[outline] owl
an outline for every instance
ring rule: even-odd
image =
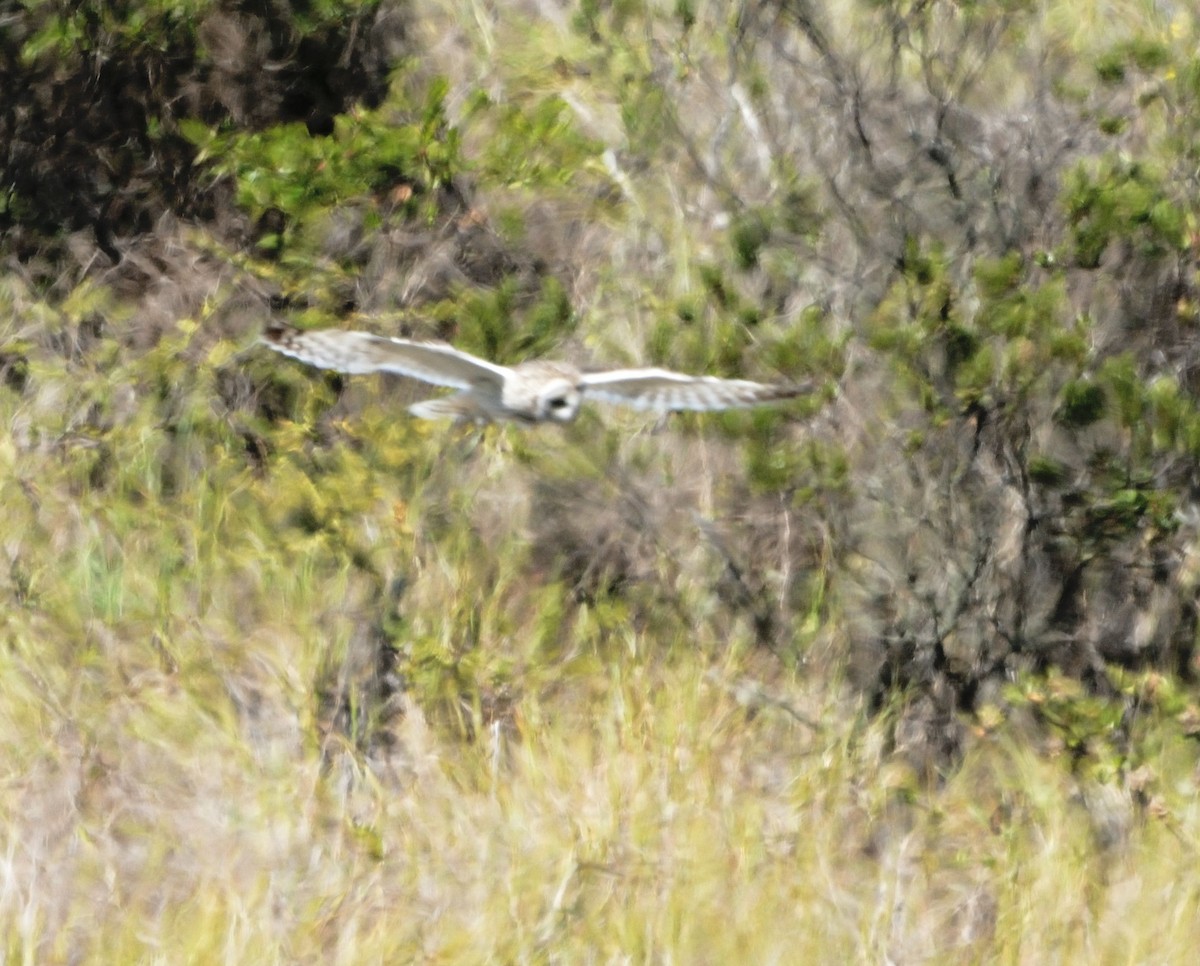
[[[751,381],[687,375],[659,368],[639,368],[586,372],[563,362],[534,360],[508,368],[471,355],[444,343],[384,337],[357,331],[329,330],[301,331],[274,324],[264,333],[263,341],[274,350],[320,368],[354,374],[384,371],[459,390],[451,395],[419,402],[408,409],[419,418],[532,423],[573,421],[585,399],[660,413],[676,411],[712,411],[749,407],[795,397],[810,387],[760,384]]]

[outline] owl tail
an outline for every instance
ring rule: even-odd
[[[472,420],[483,422],[491,421],[492,416],[481,404],[475,393],[469,390],[442,397],[427,400],[411,405],[408,411],[414,416],[424,419],[453,419],[457,421]]]

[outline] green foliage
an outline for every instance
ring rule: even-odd
[[[1070,756],[1071,767],[1078,773],[1110,782],[1140,763],[1135,739],[1138,733],[1160,728],[1166,722],[1178,722],[1180,738],[1188,733],[1195,710],[1186,693],[1173,684],[1171,679],[1153,671],[1132,672],[1118,667],[1108,667],[1106,673],[1114,688],[1113,693],[1102,697],[1088,692],[1077,679],[1052,668],[1044,674],[1024,676],[1006,690],[1014,708],[1027,709],[1048,726]],[[1131,719],[1130,708],[1135,704],[1144,711],[1140,719]],[[1130,733],[1131,722],[1136,734]]]
[[[1118,84],[1123,82],[1130,68],[1144,72],[1152,72],[1161,70],[1171,62],[1171,54],[1167,45],[1154,38],[1142,36],[1122,41],[1100,56],[1095,65],[1096,75],[1106,84]]]
[[[664,131],[670,130],[673,125],[672,107],[661,84],[657,83],[650,69],[630,52],[633,64],[626,74],[619,93],[621,98],[620,107],[622,124],[633,148],[654,146],[659,143]]]
[[[1100,377],[1116,402],[1116,415],[1120,424],[1130,432],[1134,445],[1133,455],[1138,459],[1148,459],[1157,453],[1181,453],[1195,456],[1200,438],[1200,409],[1193,398],[1182,392],[1173,377],[1161,376],[1148,383],[1139,373],[1137,363],[1131,355],[1123,354],[1106,360],[1100,371]]]
[[[630,20],[646,12],[644,0],[582,0],[574,19],[575,29],[595,36],[615,32],[619,35]]]
[[[836,377],[843,371],[847,337],[831,335],[831,320],[820,306],[810,306],[788,324],[763,329],[756,333],[758,352],[768,370],[781,375],[784,379],[799,382],[806,374],[818,374]]]
[[[872,346],[896,359],[922,384],[937,374],[951,378],[958,398],[968,401],[984,398],[1000,384],[1023,393],[1044,376],[1055,351],[1054,332],[1062,298],[1061,287],[1055,281],[1038,286],[1028,284],[1028,266],[1015,254],[994,261],[979,259],[975,267],[979,305],[972,318],[964,318],[958,306],[964,301],[951,279],[944,252],[922,249],[913,238],[907,244],[903,275],[897,281],[889,298],[881,304],[872,334]]]
[[[480,175],[493,183],[510,187],[531,188],[561,187],[578,178],[591,160],[601,153],[602,145],[585,137],[578,131],[568,105],[558,96],[548,96],[521,103],[494,103],[481,91],[477,91],[469,107],[468,116],[474,125],[487,125],[491,132],[474,164]]]
[[[779,413],[755,414],[729,413],[722,416],[722,420],[730,434],[743,435],[749,430],[747,453],[747,469],[749,481],[762,492],[790,491],[804,479],[806,463],[804,451],[785,444],[782,422]]]
[[[1073,254],[1076,263],[1083,268],[1098,268],[1105,252],[1114,241],[1126,241],[1146,256],[1164,256],[1181,250],[1184,246],[1184,212],[1171,195],[1165,177],[1150,164],[1111,156],[1091,162],[1083,162],[1068,173],[1065,180],[1064,201],[1072,230]]]
[[[21,4],[29,13],[42,18],[38,30],[22,45],[21,56],[28,65],[47,55],[71,59],[97,50],[109,53],[114,46],[142,46],[163,50],[180,40],[179,32],[190,34],[204,14],[218,6],[211,0],[149,0],[122,9],[122,5],[110,3],[65,5],[49,0],[22,0]],[[344,8],[346,3],[336,5]]]
[[[1025,339],[1030,340],[1032,350],[1046,363],[1055,355],[1056,343],[1053,338],[1062,327],[1061,318],[1066,300],[1063,282],[1059,277],[1044,281],[1029,278],[1028,268],[1009,255],[998,264],[1005,265],[1005,282],[1001,283],[994,275],[988,278],[989,265],[984,259],[977,262],[977,276],[980,280],[982,300],[976,321],[981,332],[986,335],[997,335],[1010,342]]]
[[[1146,388],[1152,448],[1158,452],[1179,452],[1194,457],[1200,453],[1200,411],[1195,400],[1182,390],[1174,378],[1162,376],[1151,382]]]
[[[681,29],[685,32],[689,30],[695,25],[696,19],[695,0],[676,0],[674,14],[679,23]]]
[[[765,212],[744,212],[736,218],[730,231],[731,243],[737,268],[748,270],[758,265],[760,250],[770,241],[771,231],[769,222]]]
[[[813,239],[819,237],[820,229],[825,220],[817,189],[811,182],[803,181],[794,184],[785,192],[780,209],[781,223],[786,230],[799,237]]]
[[[392,106],[373,111],[362,110],[336,118],[333,135],[313,138],[302,123],[279,125],[260,132],[215,131],[196,121],[183,122],[180,129],[199,149],[198,162],[210,161],[213,172],[236,180],[238,202],[257,218],[272,208],[284,214],[290,223],[302,224],[340,204],[371,199],[394,187],[406,186],[404,206],[428,219],[438,212],[433,193],[459,170],[459,133],[445,118],[446,81],[431,84],[417,120],[398,123]]]
[[[552,276],[548,276],[543,280],[539,297],[527,314],[528,330],[521,339],[519,350],[534,356],[546,354],[559,345],[565,337],[574,331],[578,320],[570,301],[568,293],[562,284]]]
[[[194,161],[195,150],[180,134],[180,125],[261,127],[281,118],[304,118],[320,129],[357,97],[377,98],[385,82],[378,61],[365,55],[372,42],[361,28],[378,6],[379,0],[337,0],[305,5],[301,16],[288,5],[231,6],[203,0],[151,0],[145,3],[109,2],[66,4],[27,0],[9,20],[6,36],[17,57],[9,58],[6,79],[13,107],[2,136],[15,144],[37,144],[37,152],[12,151],[0,161],[0,218],[28,232],[20,247],[58,248],[62,236],[88,227],[109,260],[120,261],[116,239],[146,234],[164,212],[207,222],[226,201],[223,193]],[[263,248],[279,247],[278,236],[262,240]]]
[[[1064,425],[1075,428],[1089,426],[1101,419],[1105,410],[1105,396],[1101,387],[1085,380],[1075,380],[1066,384],[1062,392],[1062,400],[1057,415],[1058,420]]]
[[[1068,478],[1067,468],[1059,461],[1044,455],[1034,455],[1029,459],[1028,471],[1030,479],[1039,485],[1051,488],[1061,486]]]
[[[760,309],[740,294],[737,286],[718,265],[704,261],[698,267],[701,296],[679,300],[660,312],[659,319],[646,338],[648,360],[657,365],[736,378],[749,376],[748,364],[751,354],[765,372],[761,376],[769,381],[802,382],[807,375],[835,372],[841,367],[844,339],[830,339],[825,315],[817,306],[805,311],[800,318],[785,323],[764,317]]]
[[[534,302],[518,314],[518,283],[507,279],[490,291],[467,292],[457,302],[444,304],[441,310],[452,314],[456,328],[454,342],[466,350],[505,364],[510,364],[549,353],[574,329],[578,321],[562,284],[549,275],[544,279]]]

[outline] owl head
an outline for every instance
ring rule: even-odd
[[[539,420],[551,420],[565,423],[573,420],[577,415],[582,399],[582,395],[577,385],[572,381],[563,377],[557,377],[549,380],[539,388],[534,403],[535,417]]]

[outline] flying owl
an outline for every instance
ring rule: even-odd
[[[470,355],[447,344],[385,337],[357,331],[327,330],[302,331],[275,324],[264,333],[263,341],[274,350],[317,367],[353,374],[387,371],[460,391],[451,395],[419,402],[409,407],[409,413],[425,419],[447,418],[485,422],[509,420],[526,423],[573,421],[585,399],[627,406],[639,410],[663,413],[674,411],[712,411],[750,407],[797,396],[810,388],[806,385],[790,386],[762,384],[750,381],[688,375],[658,368],[635,368],[586,373],[566,363],[537,360],[506,367]]]

